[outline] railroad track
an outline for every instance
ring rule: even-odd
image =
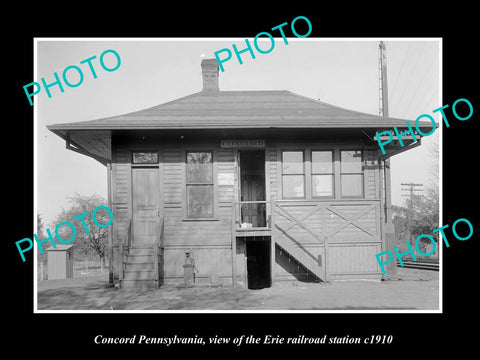
[[[402,267],[407,268],[422,269],[426,270],[439,271],[439,264],[434,262],[429,262],[409,261],[403,261],[404,266]],[[397,267],[400,267],[400,264],[397,260]]]

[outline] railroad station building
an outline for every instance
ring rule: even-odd
[[[115,215],[109,240],[112,259],[109,278],[123,287],[155,287],[170,283],[184,283],[185,262],[195,263],[195,283],[217,282],[257,289],[295,281],[323,282],[344,279],[382,279],[375,254],[393,247],[393,229],[390,212],[390,192],[389,157],[420,145],[420,135],[402,137],[404,147],[394,140],[386,146],[386,156],[381,153],[374,135],[395,126],[400,132],[407,129],[406,120],[379,116],[345,109],[284,90],[246,91],[221,91],[219,85],[219,68],[215,59],[205,59],[201,62],[203,90],[170,102],[124,115],[88,121],[51,125],[47,127],[66,141],[67,148],[99,161],[108,168],[108,205]],[[425,134],[431,129],[432,123],[420,123]]]

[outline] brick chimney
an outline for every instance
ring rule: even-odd
[[[218,63],[216,59],[203,59],[201,63],[203,83],[203,91],[219,91],[219,84],[218,80],[219,76],[219,67]]]

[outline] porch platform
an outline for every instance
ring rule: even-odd
[[[236,237],[254,237],[271,236],[271,228],[263,227],[260,227],[256,228],[236,228],[235,231]]]

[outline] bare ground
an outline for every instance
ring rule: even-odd
[[[432,271],[407,269],[398,268],[398,279],[380,282],[364,281],[348,281],[312,284],[298,282],[293,285],[286,285],[258,290],[250,290],[238,287],[226,286],[217,287],[197,286],[187,289],[182,286],[164,286],[156,290],[125,290],[107,286],[108,275],[93,276],[76,279],[42,281],[38,283],[38,310],[246,310],[394,310],[439,310],[439,272]]]

